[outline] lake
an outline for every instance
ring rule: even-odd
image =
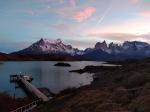
[[[93,80],[93,74],[85,73],[81,75],[82,74],[75,73],[71,73],[69,72],[70,70],[81,69],[88,65],[108,65],[103,62],[87,61],[79,61],[71,62],[67,61],[66,63],[72,64],[71,65],[71,67],[58,67],[53,65],[57,63],[57,61],[19,61],[15,62],[9,61],[11,62],[3,62],[3,64],[0,64],[0,92],[6,92],[13,96],[15,95],[17,97],[22,97],[27,96],[21,88],[15,88],[15,84],[14,83],[10,83],[10,76],[11,74],[22,73],[26,73],[32,75],[34,79],[31,83],[35,85],[36,87],[40,88],[45,87],[43,88],[48,88],[51,92],[55,93],[59,93],[61,91],[65,89],[70,88],[78,87],[90,84]]]

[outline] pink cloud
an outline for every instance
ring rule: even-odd
[[[76,12],[75,16],[74,14],[74,19],[78,22],[82,22],[92,16],[93,13],[97,11],[96,10],[94,7],[88,7],[86,8],[82,11]]]
[[[139,2],[141,0],[131,0],[131,2],[135,4]]]
[[[146,17],[150,17],[150,10],[146,11],[145,11],[140,14],[142,16]]]

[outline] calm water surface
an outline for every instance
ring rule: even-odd
[[[23,89],[16,89],[14,84],[9,82],[10,80],[10,75],[12,74],[21,73],[19,72],[25,73],[25,72],[32,75],[34,79],[32,82],[36,87],[43,87],[47,88],[51,91],[55,93],[57,93],[65,89],[75,87],[79,87],[81,86],[90,84],[93,80],[93,78],[92,74],[87,73],[81,74],[83,75],[76,73],[71,73],[69,72],[70,70],[81,69],[88,65],[101,65],[105,62],[84,61],[70,62],[66,62],[72,65],[70,66],[72,67],[57,67],[53,65],[57,63],[56,61],[23,61],[21,62],[4,62],[4,64],[0,64],[0,92],[6,92],[10,94],[10,95],[14,95],[17,97],[21,97],[25,96],[25,93],[21,90]]]

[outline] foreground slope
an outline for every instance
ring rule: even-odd
[[[99,69],[96,68],[98,67],[91,67],[91,71],[96,72],[95,74],[97,77],[96,79],[91,85],[83,87],[78,89],[74,89],[62,92],[61,94],[57,96],[51,101],[37,108],[34,112],[150,112],[150,68],[149,70],[150,63],[150,59],[145,59],[147,60],[137,61],[129,61],[118,63],[123,65],[120,67],[99,67]],[[93,70],[96,69],[98,70]]]

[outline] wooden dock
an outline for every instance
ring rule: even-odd
[[[26,77],[28,76],[20,75],[13,75],[10,77],[10,81],[11,81],[15,82],[13,81],[20,82],[21,82],[27,90],[29,92],[32,94],[33,94],[43,101],[44,102],[45,102],[51,99],[51,96],[50,98],[48,97],[44,94],[38,89],[33,85],[30,83],[30,78]]]

